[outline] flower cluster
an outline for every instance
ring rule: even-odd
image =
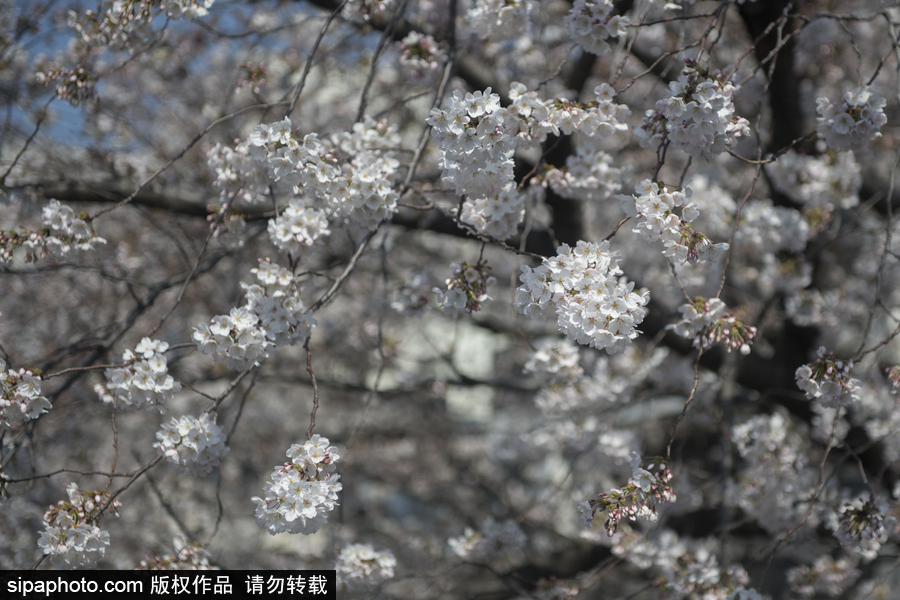
[[[207,15],[215,0],[167,0],[165,4],[166,12],[167,16],[172,19],[180,19],[191,20],[195,18],[201,18]]]
[[[613,157],[600,150],[584,151],[579,147],[578,152],[567,157],[565,166],[561,168],[551,167],[542,175],[542,184],[549,187],[557,194],[567,198],[585,201],[602,201],[621,190],[621,183],[624,176],[624,170],[613,165]]]
[[[792,591],[802,597],[810,597],[819,594],[835,597],[840,595],[859,578],[861,572],[856,566],[857,562],[850,557],[843,557],[835,559],[828,555],[818,557],[812,566],[802,565],[788,570],[787,575],[788,582]]]
[[[479,234],[490,236],[500,240],[506,240],[517,232],[518,226],[524,216],[525,195],[518,190],[515,182],[508,182],[500,193],[492,197],[474,199],[470,197],[463,203],[461,221],[473,225]]]
[[[105,369],[106,384],[97,384],[94,389],[105,403],[116,403],[119,408],[144,410],[149,411],[157,410],[164,415],[167,409],[165,405],[171,400],[175,392],[181,390],[181,384],[168,374],[166,358],[164,354],[168,348],[168,343],[144,337],[136,347],[134,352],[127,350],[123,353],[122,361],[126,366]]]
[[[613,0],[575,0],[571,10],[565,19],[569,37],[576,42],[588,52],[599,55],[606,53],[611,49],[606,39],[623,36],[626,32],[625,28],[630,22],[628,17],[611,14],[614,9]]]
[[[165,456],[170,466],[180,473],[186,473],[196,476],[205,476],[220,464],[220,460],[231,450],[225,444],[225,436],[223,431],[207,413],[203,413],[200,417],[184,416],[179,419],[173,417],[168,424],[164,424],[156,436],[159,441],[153,444],[159,456]]]
[[[527,31],[528,23],[528,15],[531,7],[529,0],[476,0],[466,14],[466,19],[475,33],[483,39],[489,39],[496,42],[512,39],[522,35]]]
[[[791,149],[767,168],[776,187],[803,204],[803,212],[813,230],[818,230],[829,221],[833,212],[838,208],[849,209],[858,205],[861,182],[861,168],[852,152],[831,153],[818,156],[799,154]]]
[[[25,258],[26,262],[34,262],[47,256],[56,257],[65,255],[74,248],[78,250],[88,250],[100,244],[105,244],[106,240],[96,235],[83,213],[77,216],[69,206],[61,204],[58,200],[51,199],[48,206],[44,207],[42,215],[42,229],[36,232],[24,231],[20,233],[13,231],[0,231],[0,264],[11,262],[14,249],[21,245],[29,249]]]
[[[721,74],[712,72],[693,61],[688,60],[679,80],[670,83],[670,95],[658,101],[654,109],[649,109],[645,114],[642,127],[634,131],[642,146],[657,148],[667,140],[674,148],[682,149],[696,159],[702,157],[708,161],[728,148],[736,138],[750,133],[748,120],[735,116],[732,98],[734,86],[725,80]]]
[[[635,186],[635,196],[618,195],[621,207],[627,216],[638,221],[632,231],[649,241],[662,241],[664,246],[663,254],[675,262],[688,262],[694,265],[701,263],[705,264],[717,262],[730,247],[727,243],[714,244],[701,232],[695,230],[691,224],[699,215],[696,205],[692,203],[687,203],[686,199],[690,194],[689,187],[685,192],[678,190],[670,191],[664,184],[662,188],[655,182],[646,179]],[[680,209],[681,215],[676,212],[676,208]]]
[[[241,370],[266,357],[268,346],[292,345],[305,340],[316,322],[312,314],[308,313],[298,295],[297,282],[290,271],[273,264],[267,260],[260,260],[260,268],[254,269],[260,284],[242,284],[246,291],[246,306],[233,308],[229,315],[215,316],[210,323],[200,323],[192,336],[200,351],[229,368]]]
[[[509,137],[510,127],[505,121],[506,111],[501,109],[499,95],[491,93],[491,87],[482,92],[478,91],[463,95],[461,91],[455,90],[448,101],[447,110],[433,109],[427,122],[432,127],[431,134],[439,143],[442,154],[439,165],[442,170],[442,180],[454,186],[457,195],[467,194],[474,197],[495,197],[502,191],[507,182],[513,179],[513,164],[512,157],[515,146],[514,138]]]
[[[520,275],[521,286],[517,289],[516,305],[519,311],[533,318],[547,318],[555,313],[559,329],[570,339],[597,349],[605,349],[611,354],[623,351],[640,333],[636,328],[643,320],[649,300],[649,291],[634,292],[634,283],[618,277],[622,274],[619,264],[619,253],[609,251],[609,242],[593,243],[579,241],[574,250],[565,244],[557,248],[557,257],[544,258],[540,267],[532,268],[523,264]]]
[[[378,585],[394,577],[394,569],[397,563],[396,558],[389,550],[376,551],[368,544],[350,544],[342,549],[338,557],[335,567],[337,574],[338,583],[350,591],[364,590]]]
[[[571,101],[565,98],[557,98],[543,104],[548,112],[546,119],[541,119],[540,103],[535,92],[525,92],[524,86],[513,84],[509,96],[513,103],[509,110],[517,119],[517,135],[520,139],[524,137],[532,142],[543,141],[548,133],[570,135],[577,132],[593,139],[603,139],[618,131],[627,131],[627,125],[623,120],[632,113],[626,105],[614,103],[616,92],[609,84],[604,83],[595,87],[593,91],[597,101],[585,104]],[[534,136],[535,131],[542,133],[539,137]],[[529,107],[532,112],[527,115]]]
[[[247,140],[249,154],[267,173],[270,181],[286,191],[303,194],[320,202],[337,217],[363,229],[372,229],[396,211],[397,193],[390,184],[399,163],[391,150],[399,145],[399,137],[394,128],[367,116],[364,122],[354,124],[352,131],[336,133],[321,141],[315,133],[300,138],[292,130],[292,125],[288,117],[278,123],[257,125]]]
[[[746,465],[733,487],[729,487],[730,500],[767,531],[773,534],[788,530],[801,519],[808,509],[809,503],[817,484],[815,471],[810,468],[809,457],[811,451],[808,434],[793,427],[787,411],[757,415],[734,427],[731,434],[739,453]],[[818,513],[812,512],[808,517],[812,523],[818,523]]]
[[[852,550],[869,560],[874,559],[881,545],[883,535],[885,531],[885,514],[887,507],[885,502],[875,496],[871,496],[867,502],[860,499],[851,502],[846,502],[838,517],[834,535],[844,547]]]
[[[268,222],[268,233],[273,244],[281,250],[291,254],[296,257],[303,249],[313,246],[321,238],[331,234],[325,212],[312,208],[307,208],[301,198],[293,198],[281,214]]]
[[[582,377],[584,373],[579,363],[579,354],[577,346],[568,340],[548,340],[540,344],[524,366],[524,371],[542,375],[552,382],[572,382]]]
[[[327,515],[337,504],[337,493],[343,488],[335,471],[335,463],[340,459],[336,447],[330,446],[327,438],[314,434],[304,445],[293,444],[286,454],[291,460],[274,470],[270,481],[264,486],[265,498],[255,497],[251,499],[257,506],[256,515],[258,525],[267,529],[270,534],[274,535],[282,532],[312,534],[327,522]]]
[[[172,555],[157,556],[151,559],[141,561],[138,570],[208,570],[215,569],[209,563],[210,553],[198,542],[188,543],[184,537],[178,536],[173,540],[176,554]]]
[[[888,121],[883,110],[887,102],[884,98],[864,87],[847,90],[840,102],[831,102],[828,98],[822,97],[817,99],[817,111],[821,116],[817,118],[819,137],[825,140],[827,145],[832,148],[861,150],[872,140],[881,136],[880,129]]]
[[[433,37],[429,35],[412,31],[398,44],[401,54],[400,61],[401,65],[409,69],[414,76],[423,77],[437,71],[439,67],[446,59],[446,54],[442,51]]]
[[[678,323],[669,325],[667,329],[674,330],[678,335],[693,340],[693,346],[705,349],[723,340],[729,353],[738,348],[743,355],[750,354],[750,345],[757,331],[755,327],[745,325],[731,313],[727,311],[725,303],[719,298],[706,298],[697,296],[692,303],[683,304],[679,308],[682,318]]]
[[[891,393],[896,395],[900,386],[900,366],[894,366],[890,367],[885,370],[886,374],[891,385]]]
[[[676,496],[668,483],[673,478],[667,462],[660,457],[643,458],[633,452],[632,463],[633,474],[627,485],[619,489],[613,489],[606,493],[600,493],[597,498],[582,502],[578,505],[581,521],[586,527],[591,527],[597,513],[606,513],[605,527],[610,538],[616,533],[619,519],[625,518],[634,521],[640,518],[654,522],[658,519],[657,504],[676,501]],[[646,461],[646,469],[642,466]]]
[[[432,127],[432,136],[440,143],[442,180],[453,186],[457,194],[481,198],[496,197],[513,177],[512,155],[517,146],[530,147],[540,144],[551,134],[571,134],[577,131],[591,138],[604,138],[615,132],[627,129],[624,119],[630,112],[627,107],[614,102],[615,92],[608,84],[598,85],[594,90],[598,102],[583,104],[560,98],[550,101],[541,100],[535,91],[530,91],[521,83],[513,82],[510,87],[511,106],[500,108],[499,97],[488,89],[465,94],[456,89],[443,109],[433,109],[427,121]]]
[[[705,545],[701,545],[695,550],[667,556],[665,563],[661,565],[664,581],[661,585],[674,598],[738,600],[763,600],[759,593],[752,589],[744,589],[750,581],[746,571],[739,563],[723,569],[718,563],[717,557]]]
[[[437,303],[444,313],[456,317],[464,310],[467,315],[480,310],[483,302],[490,299],[486,292],[487,287],[496,283],[496,279],[488,274],[490,269],[486,261],[482,260],[473,265],[466,262],[450,264],[453,275],[445,281],[447,289],[443,290],[436,287],[432,290],[437,296]]]
[[[68,501],[61,501],[49,508],[43,517],[44,529],[40,534],[38,546],[42,548],[45,555],[49,555],[52,563],[59,568],[93,568],[98,558],[104,556],[106,548],[109,544],[109,534],[99,528],[96,524],[101,515],[100,510],[108,503],[110,495],[107,491],[98,491],[82,492],[73,481],[67,488]],[[109,512],[117,516],[120,503],[116,500],[109,504]]]
[[[47,85],[52,81],[59,79],[62,80],[55,92],[57,98],[69,102],[72,106],[76,107],[86,101],[97,97],[96,88],[97,78],[92,75],[80,65],[69,69],[59,69],[35,73],[35,81],[40,84]]]
[[[450,539],[448,542],[453,552],[458,556],[465,559],[475,561],[482,561],[523,549],[527,541],[526,534],[514,519],[508,519],[502,522],[498,522],[492,518],[488,518],[483,523],[478,533],[470,528],[466,528],[463,536]]]
[[[850,377],[849,374],[853,367],[852,361],[844,362],[837,360],[833,353],[826,351],[825,347],[819,347],[817,354],[817,360],[811,363],[803,365],[796,370],[795,375],[798,386],[805,392],[807,399],[818,399],[822,406],[833,408],[841,406],[847,406],[853,402],[859,401],[861,384],[859,380]]]
[[[14,422],[37,418],[48,411],[52,406],[48,399],[41,395],[41,375],[32,370],[21,369],[17,371],[11,369],[7,370],[7,363],[0,357],[0,426],[11,427]]]

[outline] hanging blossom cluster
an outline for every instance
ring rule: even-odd
[[[511,237],[517,232],[519,224],[524,217],[525,195],[519,191],[515,183],[511,181],[507,183],[499,194],[492,197],[475,199],[470,197],[463,203],[461,221],[473,225],[477,232],[482,235],[487,235],[500,240],[505,240]]]
[[[394,151],[401,143],[395,128],[366,116],[362,123],[355,123],[351,132],[339,132],[321,140],[314,132],[301,137],[295,133],[289,118],[275,123],[257,125],[246,141],[238,142],[232,150],[217,144],[208,155],[208,163],[216,178],[222,205],[235,196],[251,204],[265,201],[270,185],[287,194],[306,196],[309,205],[317,204],[333,218],[364,229],[372,229],[395,212],[398,195],[390,183],[399,165]]]
[[[796,370],[795,375],[798,387],[804,391],[807,399],[818,399],[822,406],[832,408],[845,407],[860,400],[861,381],[848,376],[853,367],[853,361],[844,362],[837,360],[834,354],[826,350],[824,346],[818,349],[816,361],[802,366]]]
[[[873,140],[881,136],[880,129],[888,121],[883,110],[886,104],[886,100],[866,87],[859,87],[846,91],[840,101],[832,102],[826,97],[817,98],[818,126],[818,134],[830,148],[843,149],[862,150]]]
[[[716,263],[725,253],[730,246],[726,243],[715,244],[705,235],[690,224],[700,215],[695,203],[688,203],[686,199],[690,196],[690,189],[670,191],[664,184],[661,188],[656,182],[646,179],[635,186],[635,194],[630,196],[618,195],[621,208],[628,217],[636,219],[636,224],[632,231],[648,241],[662,241],[664,247],[663,254],[675,262],[688,262],[694,265]],[[680,216],[675,209],[680,209]]]
[[[571,134],[577,131],[591,138],[601,139],[628,128],[623,121],[630,113],[628,107],[614,103],[615,91],[607,83],[595,87],[596,103],[581,104],[561,98],[546,102],[520,83],[514,82],[510,88],[511,105],[507,108],[500,107],[500,98],[489,89],[465,94],[456,89],[442,109],[433,109],[427,122],[432,128],[431,135],[438,142],[441,152],[439,164],[444,182],[453,186],[458,195],[468,195],[474,198],[490,198],[498,195],[513,178],[513,154],[516,146],[531,147],[541,144],[549,134]]]
[[[867,502],[860,499],[845,503],[837,519],[837,526],[834,530],[834,535],[844,547],[851,550],[865,559],[872,560],[876,557],[881,546],[883,536],[885,532],[885,513],[888,505],[881,499],[875,496],[871,496]]]
[[[695,158],[703,158],[708,161],[731,146],[736,138],[750,134],[748,120],[735,115],[732,97],[734,86],[729,82],[725,81],[721,73],[713,72],[690,60],[686,60],[686,66],[678,81],[670,82],[670,95],[658,101],[654,109],[649,109],[645,114],[642,127],[635,130],[635,136],[639,138],[642,147],[657,148],[668,141],[673,148],[681,149]]]
[[[527,31],[529,15],[531,4],[529,0],[476,0],[466,14],[466,19],[474,32],[483,39],[498,42],[513,39],[522,35]]]
[[[581,521],[586,527],[591,527],[597,513],[605,513],[607,518],[605,524],[608,536],[612,537],[617,531],[618,521],[624,518],[635,521],[639,518],[654,522],[658,519],[657,504],[676,501],[676,497],[673,490],[668,484],[672,478],[672,474],[666,461],[660,457],[644,458],[633,452],[631,464],[634,473],[626,486],[599,494],[597,498],[582,502],[578,506]]]
[[[253,270],[259,282],[255,284],[242,284],[246,292],[246,305],[232,309],[229,315],[220,315],[213,318],[210,323],[199,323],[192,337],[201,352],[210,356],[214,361],[236,370],[242,370],[265,358],[270,346],[292,345],[306,340],[316,323],[315,318],[306,309],[299,297],[299,285],[290,271],[272,263],[268,260],[260,260],[260,267]]]
[[[538,345],[524,366],[525,372],[541,375],[550,383],[573,382],[581,378],[584,374],[583,370],[579,364],[579,356],[578,347],[569,340],[563,339],[561,340],[546,340]]]
[[[489,275],[490,268],[485,260],[481,260],[474,265],[466,262],[450,264],[453,275],[445,281],[447,289],[443,290],[436,287],[432,290],[437,296],[437,303],[443,312],[456,318],[464,311],[467,315],[478,311],[482,308],[482,303],[490,299],[486,292],[487,287],[496,283],[496,279]]]
[[[176,392],[180,391],[182,386],[168,373],[167,360],[164,354],[168,348],[168,343],[144,337],[136,347],[134,352],[127,350],[123,353],[122,361],[126,366],[105,369],[106,384],[97,384],[94,389],[105,403],[116,403],[119,408],[149,411],[158,410],[162,415],[167,411],[166,406]]]
[[[569,37],[576,42],[588,52],[598,55],[606,54],[610,49],[607,39],[624,36],[626,32],[625,28],[630,22],[629,17],[612,14],[615,7],[612,0],[576,0],[565,19]]]
[[[78,106],[97,97],[96,88],[97,78],[90,73],[81,65],[71,68],[62,68],[46,71],[36,72],[34,75],[35,83],[47,85],[56,80],[61,80],[55,91],[56,97],[67,102],[74,107]]]
[[[772,534],[781,533],[789,529],[801,519],[809,507],[809,501],[799,500],[811,498],[816,487],[817,472],[810,467],[809,458],[811,452],[808,435],[793,428],[789,417],[786,413],[777,412],[767,415],[757,415],[732,428],[731,436],[746,466],[729,490],[730,502],[740,507],[744,513],[755,519],[760,526]],[[811,525],[818,522],[818,514],[814,512],[809,515]]]
[[[792,196],[803,204],[803,211],[814,230],[818,229],[817,225],[826,223],[836,209],[851,209],[859,204],[859,192],[861,185],[861,167],[852,152],[829,153],[818,156],[804,155],[791,150],[767,167],[767,173],[773,178],[776,187]]]
[[[565,166],[561,168],[551,167],[544,173],[540,180],[542,185],[550,187],[554,192],[563,197],[583,201],[602,201],[621,190],[625,170],[614,166],[612,156],[600,150],[583,150],[579,147],[577,153],[567,157]]]
[[[555,314],[559,329],[571,340],[613,354],[624,351],[640,333],[636,328],[644,319],[650,294],[645,289],[639,293],[634,292],[634,282],[627,282],[619,268],[620,254],[609,251],[609,242],[593,243],[579,241],[574,250],[565,244],[557,248],[557,257],[544,258],[540,267],[534,268],[522,265],[520,276],[521,285],[517,290],[516,305],[519,311],[532,318],[549,318]]]
[[[109,502],[110,494],[106,491],[94,491],[82,492],[73,481],[67,488],[68,501],[61,501],[49,508],[43,518],[44,530],[40,534],[38,545],[50,559],[54,566],[61,568],[93,568],[99,558],[104,556],[106,549],[109,545],[109,534],[98,527],[96,523],[101,516],[100,509]],[[122,505],[115,499],[109,506],[109,512],[118,518],[118,508]]]
[[[207,413],[203,413],[199,418],[187,415],[177,419],[173,417],[168,424],[164,424],[156,436],[159,441],[152,445],[157,449],[157,454],[166,458],[170,466],[180,473],[186,473],[196,476],[205,476],[219,466],[221,460],[230,450],[225,444],[225,436],[223,431]]]
[[[290,253],[294,257],[298,256],[302,250],[312,247],[323,237],[330,235],[330,231],[326,213],[320,210],[306,207],[302,199],[294,197],[290,200],[289,205],[277,218],[271,219],[268,223],[268,231],[270,239],[274,245],[284,252]]]
[[[19,245],[29,248],[25,258],[26,262],[34,262],[43,257],[60,257],[69,253],[73,248],[79,250],[89,250],[101,244],[105,244],[106,240],[96,235],[83,213],[77,216],[69,206],[61,204],[58,200],[52,199],[42,212],[42,230],[34,232],[25,230],[21,232],[9,231],[0,231],[0,264],[9,263],[12,259],[13,252]]]
[[[692,303],[683,304],[678,308],[683,318],[677,323],[666,326],[680,336],[693,340],[694,347],[705,349],[721,341],[725,341],[725,346],[728,352],[736,349],[745,355],[750,354],[750,345],[757,331],[755,327],[745,325],[727,310],[726,304],[719,298],[706,298],[697,296]]]
[[[860,577],[861,571],[856,567],[857,561],[850,557],[846,556],[835,559],[828,555],[823,555],[816,559],[812,566],[803,565],[787,570],[787,579],[792,592],[802,597],[810,597],[820,594],[832,597],[839,596]]]
[[[13,369],[7,369],[7,363],[0,357],[0,426],[9,427],[22,421],[36,419],[42,414],[47,413],[52,406],[48,399],[41,395],[41,378],[39,373],[32,370],[21,369],[17,371]]]
[[[199,542],[189,542],[182,536],[178,536],[173,539],[176,554],[159,556],[146,560],[142,560],[136,570],[209,570],[216,569],[209,564],[210,554]]]
[[[256,511],[257,524],[273,535],[283,532],[309,534],[314,533],[327,522],[327,515],[337,505],[338,493],[342,488],[335,464],[340,459],[336,447],[330,446],[327,438],[314,434],[304,445],[294,444],[286,453],[290,461],[272,471],[271,480],[264,486],[265,498],[255,497],[251,499],[257,506]]]
[[[513,518],[499,522],[489,517],[482,524],[478,532],[466,527],[463,537],[449,539],[448,543],[451,549],[458,557],[473,561],[484,561],[524,549],[527,539],[526,534]]]
[[[394,569],[397,563],[396,559],[390,550],[377,551],[369,544],[350,544],[342,549],[338,557],[335,567],[338,584],[350,591],[363,591],[379,585],[385,581],[394,577]]]
[[[900,389],[900,366],[895,365],[887,368],[885,372],[891,385],[891,394],[896,395]]]
[[[400,64],[407,69],[416,77],[424,77],[437,71],[440,66],[446,59],[446,54],[431,35],[421,34],[412,30],[399,44],[400,55]]]

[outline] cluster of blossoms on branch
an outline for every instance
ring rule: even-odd
[[[883,500],[873,495],[866,501],[860,498],[854,501],[845,503],[837,518],[836,527],[833,527],[835,536],[843,547],[850,549],[853,553],[867,560],[873,560],[877,555],[882,543],[885,530],[885,521],[892,525],[895,520],[892,516],[886,519],[887,503]]]
[[[671,82],[669,86],[671,94],[657,102],[655,109],[649,109],[645,114],[642,127],[635,130],[635,134],[640,140],[642,147],[658,148],[667,141],[674,148],[681,149],[695,158],[703,158],[708,161],[731,146],[736,138],[750,134],[748,120],[735,115],[732,97],[734,86],[723,78],[722,74],[713,72],[689,60],[678,81]]]
[[[767,172],[772,178],[775,186],[803,205],[803,213],[813,230],[818,230],[830,220],[833,212],[837,209],[851,209],[859,204],[859,192],[861,185],[861,168],[852,152],[829,153],[818,156],[804,155],[791,150],[766,167]]]
[[[494,559],[523,549],[527,541],[527,536],[520,526],[512,518],[499,522],[492,518],[487,518],[477,532],[471,528],[466,528],[462,537],[456,538],[451,538],[448,543],[452,551],[459,557],[473,561],[484,561]]]
[[[560,196],[581,201],[602,201],[621,190],[626,169],[614,166],[612,156],[601,150],[586,150],[579,146],[576,153],[568,156],[564,168],[550,167],[541,178],[542,185],[548,186]]]
[[[468,314],[479,311],[486,300],[490,299],[486,292],[487,287],[496,283],[496,279],[489,275],[490,268],[483,259],[473,265],[466,262],[450,264],[453,274],[445,282],[447,289],[443,290],[436,287],[432,290],[437,296],[437,303],[444,313],[452,316],[457,317],[464,311]]]
[[[649,241],[662,241],[664,247],[663,254],[675,262],[688,262],[695,265],[700,263],[704,264],[717,262],[730,247],[727,243],[713,244],[706,235],[694,229],[691,223],[700,215],[696,205],[686,201],[690,194],[689,188],[685,191],[677,190],[670,191],[665,185],[661,188],[656,182],[646,179],[635,186],[635,196],[618,195],[620,206],[628,217],[636,219],[636,224],[632,231]],[[676,212],[676,208],[680,209],[681,215]]]
[[[767,531],[773,534],[786,531],[802,519],[809,505],[808,500],[797,500],[812,498],[816,485],[815,472],[810,468],[809,457],[812,450],[809,444],[808,435],[794,428],[790,418],[784,413],[780,411],[767,415],[756,415],[732,428],[731,436],[740,455],[746,465],[729,490],[733,502]],[[810,524],[818,523],[818,513],[814,512],[809,515]]]
[[[339,475],[335,473],[336,463],[339,459],[336,447],[330,446],[327,438],[314,434],[304,445],[294,444],[286,453],[290,461],[272,471],[271,480],[264,485],[265,498],[255,497],[251,499],[257,506],[256,511],[257,524],[273,535],[283,532],[309,534],[314,533],[327,522],[328,513],[337,505],[338,493],[342,488]]]
[[[174,539],[175,555],[169,555],[157,556],[140,562],[138,570],[208,570],[215,569],[209,563],[210,553],[198,542],[189,542],[182,536],[178,536]]]
[[[167,411],[166,406],[176,392],[180,391],[182,386],[169,374],[165,354],[169,345],[165,342],[144,337],[136,347],[134,352],[127,350],[123,353],[122,361],[126,366],[105,369],[106,384],[97,384],[94,389],[105,403],[117,403],[118,408],[150,411],[157,410],[163,415]]]
[[[557,256],[543,259],[540,266],[533,268],[523,264],[520,275],[521,286],[516,290],[516,305],[519,311],[532,318],[550,318],[555,314],[559,330],[575,342],[615,354],[624,350],[640,333],[636,328],[644,319],[649,298],[649,291],[634,292],[634,283],[625,279],[619,266],[620,254],[609,251],[609,242],[591,243],[580,240],[574,249],[565,244],[557,248]]]
[[[844,362],[836,359],[835,355],[823,347],[819,347],[815,361],[800,367],[796,370],[795,375],[798,387],[804,391],[808,400],[818,399],[821,405],[825,407],[836,408],[842,406],[846,407],[860,399],[861,382],[848,376],[853,367],[853,361]]]
[[[268,222],[268,231],[271,242],[282,251],[297,257],[302,250],[312,247],[322,238],[331,234],[325,211],[306,207],[302,199],[295,197],[290,200],[288,205],[278,217]]]
[[[439,67],[446,59],[446,55],[432,36],[412,31],[399,43],[400,57],[400,64],[417,77],[424,77],[437,71]]]
[[[230,450],[225,444],[225,436],[223,431],[207,413],[203,413],[199,418],[187,415],[177,419],[173,417],[168,424],[164,424],[156,436],[159,441],[153,444],[159,456],[164,456],[172,468],[181,473],[186,473],[196,476],[205,476],[219,466],[221,460]]]
[[[32,370],[21,369],[17,371],[13,369],[7,370],[7,363],[0,357],[0,433],[3,427],[10,427],[15,423],[31,419],[36,419],[42,414],[46,413],[52,406],[48,399],[41,395],[41,375]]]
[[[394,577],[394,569],[397,563],[396,558],[389,550],[375,551],[371,545],[365,544],[350,544],[342,549],[338,557],[335,567],[338,583],[349,591],[366,591],[379,585],[385,581]]]
[[[812,566],[802,565],[789,570],[786,575],[792,591],[803,597],[810,597],[820,594],[835,597],[842,593],[859,578],[861,571],[856,567],[857,561],[847,555],[836,559],[828,555],[818,557]]]
[[[687,303],[678,307],[683,319],[677,323],[666,327],[681,336],[693,340],[693,346],[700,348],[707,348],[723,340],[728,352],[737,349],[745,355],[750,353],[750,345],[756,333],[756,328],[744,324],[728,311],[725,303],[719,298],[706,298],[697,296],[691,303]]]
[[[859,87],[846,91],[840,101],[832,102],[826,97],[817,98],[818,126],[818,134],[830,148],[861,150],[865,148],[869,142],[881,136],[880,129],[888,120],[883,110],[887,100],[865,87]]]
[[[584,373],[579,363],[579,356],[578,347],[567,339],[554,339],[541,342],[523,367],[526,372],[542,375],[549,383],[566,382],[572,382],[582,377]]]
[[[511,181],[495,196],[477,199],[470,197],[463,203],[461,221],[473,225],[479,234],[490,236],[499,240],[506,240],[515,234],[524,215],[525,195],[519,191],[515,183]]]
[[[432,128],[431,135],[438,142],[441,152],[440,164],[443,181],[453,186],[458,195],[468,195],[474,198],[496,197],[513,178],[513,154],[517,146],[529,147],[541,144],[549,134],[570,134],[577,131],[591,138],[603,138],[628,128],[623,121],[630,113],[628,108],[614,102],[615,92],[607,83],[595,87],[596,103],[581,104],[562,98],[546,101],[520,83],[514,82],[510,88],[510,107],[501,108],[499,96],[489,89],[464,94],[456,89],[442,109],[433,109],[427,122]]]
[[[288,117],[277,123],[257,125],[246,141],[237,143],[233,149],[217,145],[208,153],[208,163],[215,175],[221,203],[225,204],[235,197],[252,204],[267,200],[270,185],[289,196],[305,196],[304,206],[319,205],[331,219],[341,220],[354,227],[372,229],[395,212],[398,195],[391,182],[399,163],[394,155],[400,141],[395,129],[368,116],[362,123],[355,123],[351,132],[339,132],[321,140],[315,132],[301,137],[293,131],[293,127]],[[317,227],[318,235],[326,235],[327,228]]]
[[[45,555],[49,555],[52,563],[59,568],[92,568],[96,563],[97,559],[103,556],[109,544],[109,534],[98,527],[96,523],[101,516],[101,509],[109,502],[110,494],[106,491],[94,491],[82,492],[73,481],[67,488],[68,501],[61,501],[49,508],[43,516],[44,530],[40,534],[38,545]],[[109,512],[118,517],[118,508],[122,505],[115,500],[109,504]]]
[[[26,262],[34,262],[45,257],[60,257],[70,252],[73,248],[79,250],[89,250],[100,244],[105,244],[106,240],[96,235],[84,214],[76,215],[70,207],[62,204],[57,200],[52,199],[42,212],[42,229],[38,231],[6,232],[0,231],[0,264],[11,262],[14,249],[21,245],[29,249],[25,257]]]
[[[598,494],[597,498],[582,502],[578,505],[581,521],[586,527],[591,527],[597,514],[606,513],[605,529],[610,537],[616,533],[619,519],[627,518],[633,522],[640,518],[654,522],[658,519],[657,504],[676,501],[676,497],[673,490],[668,484],[672,477],[667,461],[659,457],[644,458],[633,452],[631,465],[634,472],[627,485],[619,489],[613,489],[608,492]]]
[[[497,42],[515,38],[523,34],[527,30],[529,13],[531,9],[531,0],[476,0],[466,14],[466,20],[474,32],[483,39],[489,39]]]
[[[631,22],[627,16],[613,15],[614,5],[612,0],[575,0],[571,9],[565,19],[569,37],[577,43],[588,52],[598,55],[606,54],[610,49],[608,39],[624,36],[626,32],[625,27]]]
[[[265,358],[269,346],[292,345],[306,340],[316,323],[315,318],[306,309],[299,297],[298,283],[290,271],[266,260],[260,260],[260,266],[254,270],[260,283],[256,284],[242,284],[246,291],[246,305],[232,309],[229,315],[217,315],[209,324],[201,323],[196,327],[193,338],[201,352],[210,356],[214,361],[236,370],[242,370]]]

